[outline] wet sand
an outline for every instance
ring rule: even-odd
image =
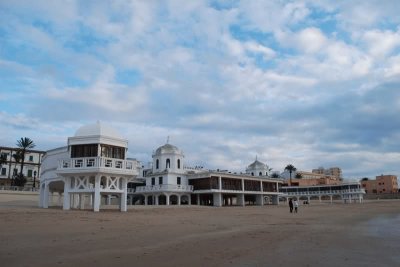
[[[59,208],[42,209],[36,208],[36,201],[0,195],[0,262],[2,266],[400,266],[400,240],[399,231],[390,231],[389,227],[398,227],[400,216],[400,201],[372,201],[361,204],[332,204],[315,202],[308,206],[300,206],[298,214],[290,214],[286,205],[274,206],[224,207],[220,208],[191,206],[181,207],[130,207],[127,213],[121,213],[115,210],[107,210],[99,212],[73,210],[65,212]]]

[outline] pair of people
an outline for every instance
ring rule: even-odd
[[[289,202],[290,213],[292,213],[293,212],[293,208],[294,208],[294,212],[297,213],[298,212],[298,208],[299,204],[297,200],[292,201],[292,199],[290,199]]]

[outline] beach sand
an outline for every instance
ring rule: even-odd
[[[185,206],[179,207],[129,207],[128,212],[122,213],[116,210],[104,210],[98,213],[76,210],[64,211],[59,208],[40,209],[36,207],[36,199],[21,199],[8,195],[0,195],[0,266],[9,266],[400,266],[400,238],[398,229],[391,231],[391,227],[399,228],[400,210],[400,201],[372,201],[361,204],[334,204],[314,202],[307,206],[300,205],[299,214],[290,214],[285,203],[278,206],[216,207]]]

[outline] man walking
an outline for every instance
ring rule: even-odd
[[[294,201],[294,205],[295,213],[297,213],[298,212],[298,208],[299,204],[297,200]]]
[[[290,213],[294,212],[293,211],[293,204],[292,199],[289,199],[289,203]]]

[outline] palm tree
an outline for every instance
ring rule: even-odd
[[[17,165],[21,160],[21,151],[17,150],[19,151],[16,151],[16,153],[12,155],[13,158],[15,162],[15,164],[12,177],[11,186],[14,186],[14,181],[17,176],[17,172],[16,167],[17,169]]]
[[[24,175],[22,174],[24,165],[26,151],[29,149],[33,149],[36,146],[34,142],[30,138],[26,137],[22,138],[22,136],[20,140],[17,140],[17,145],[20,149],[21,159],[20,176]]]
[[[280,175],[277,173],[273,173],[271,176],[271,178],[280,178]]]
[[[288,164],[285,168],[285,170],[289,171],[290,175],[290,185],[292,185],[292,172],[295,172],[297,170],[292,164]]]

